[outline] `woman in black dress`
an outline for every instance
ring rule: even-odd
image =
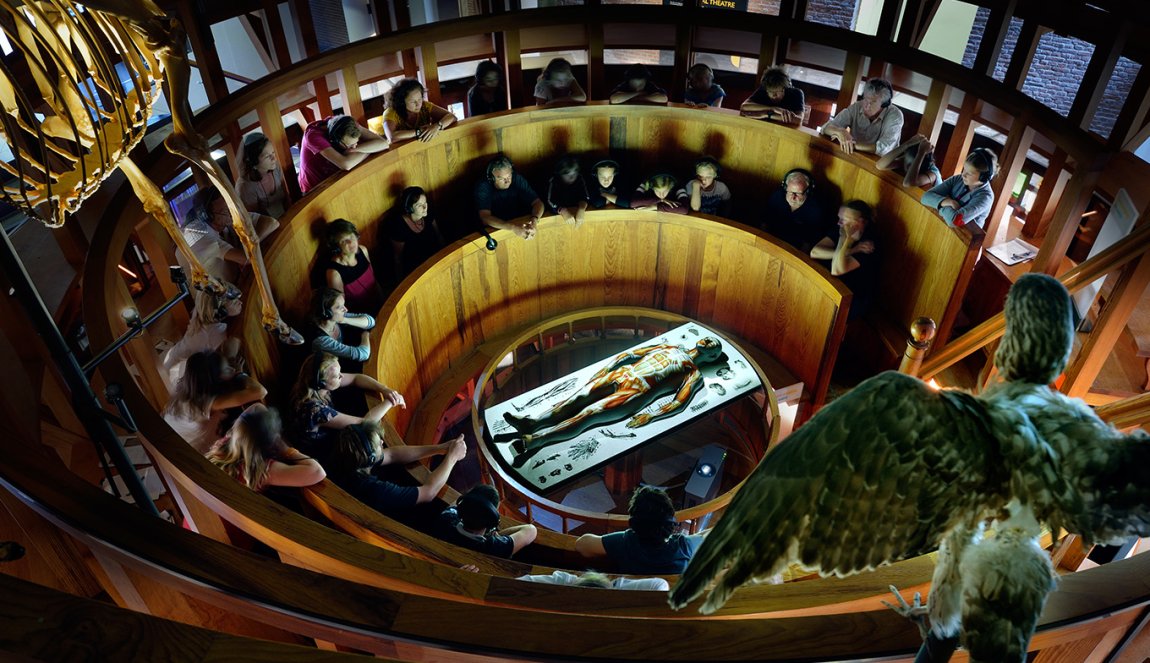
[[[391,243],[394,253],[394,273],[397,283],[413,271],[446,244],[435,220],[429,213],[428,199],[425,191],[420,187],[408,187],[400,195],[399,204],[389,211],[384,223],[383,232]]]

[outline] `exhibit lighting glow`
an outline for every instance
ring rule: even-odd
[[[710,463],[700,463],[696,471],[699,475],[704,477],[708,477],[712,476],[715,472],[715,466]]]
[[[137,274],[126,268],[122,265],[116,265],[119,269],[130,276],[135,279],[139,278]]]
[[[936,391],[941,390],[941,385],[933,378],[927,382],[927,386]]]

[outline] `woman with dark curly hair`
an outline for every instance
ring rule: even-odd
[[[393,87],[387,97],[387,108],[382,116],[385,136],[392,142],[397,142],[418,139],[425,142],[432,140],[442,130],[457,121],[456,117],[446,109],[427,101],[425,88],[418,80],[411,78],[404,78]]]

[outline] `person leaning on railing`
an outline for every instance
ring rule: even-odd
[[[382,117],[384,133],[388,140],[395,143],[416,139],[425,142],[432,140],[444,129],[457,121],[457,117],[448,110],[426,100],[426,90],[418,80],[411,78],[404,78],[395,85],[387,96],[387,107]]]
[[[869,79],[864,87],[862,98],[841,111],[825,125],[822,132],[840,145],[842,151],[849,154],[856,151],[873,153],[882,156],[895,148],[900,142],[904,118],[900,109],[893,104],[893,87],[888,81],[879,78]]]
[[[386,150],[389,146],[388,141],[360,125],[349,115],[336,115],[310,124],[306,127],[300,148],[300,170],[298,176],[301,192],[305,194],[324,180],[342,170],[350,170],[361,163],[372,154]]]
[[[318,462],[288,445],[283,438],[281,420],[276,410],[268,408],[261,404],[253,404],[241,414],[226,436],[218,441],[206,456],[211,462],[244,485],[260,493],[272,486],[297,487],[313,485],[325,479],[325,471]]]
[[[512,231],[523,239],[530,239],[535,236],[538,222],[544,212],[544,204],[525,178],[514,171],[514,164],[507,156],[500,154],[490,161],[486,168],[486,178],[477,184],[474,191],[474,199],[480,222],[484,225]],[[530,220],[522,223],[513,220],[530,214]]]

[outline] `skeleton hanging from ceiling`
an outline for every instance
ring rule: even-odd
[[[705,614],[719,609],[736,588],[756,577],[769,578],[795,560],[824,574],[847,575],[940,549],[927,608],[906,605],[904,613],[930,615],[929,645],[960,638],[972,661],[1025,661],[1028,643],[1055,577],[1048,554],[1036,544],[1041,524],[1081,535],[1086,542],[1114,543],[1132,536],[1150,536],[1150,440],[1142,430],[1126,436],[1100,420],[1084,402],[1067,397],[1047,386],[1063,371],[1073,343],[1071,304],[1065,288],[1050,276],[1024,275],[1010,290],[1005,309],[1006,330],[994,360],[1004,380],[976,396],[953,390],[935,391],[914,377],[888,372],[867,380],[825,408],[764,457],[701,546],[671,594],[670,604],[677,609],[696,598],[722,573],[701,609]],[[918,660],[947,660],[948,654]],[[983,537],[988,522],[994,535]]]
[[[166,148],[200,168],[225,199],[237,237],[250,260],[262,302],[263,325],[287,343],[302,343],[302,338],[281,320],[268,283],[261,252],[247,214],[226,175],[212,159],[205,140],[194,131],[188,96],[190,73],[183,28],[150,0],[94,0],[81,5],[65,0],[16,1],[0,0],[0,28],[15,52],[0,58],[0,130],[13,155],[11,162],[0,160],[0,168],[15,179],[3,188],[2,199],[53,228],[62,225],[117,167],[125,174],[146,211],[165,228],[192,269],[192,284],[221,294],[226,289],[220,280],[208,275],[187,244],[160,189],[138,167],[128,154],[144,136],[153,105],[166,83],[174,133],[165,141]],[[117,63],[127,72],[123,77],[116,69]]]

